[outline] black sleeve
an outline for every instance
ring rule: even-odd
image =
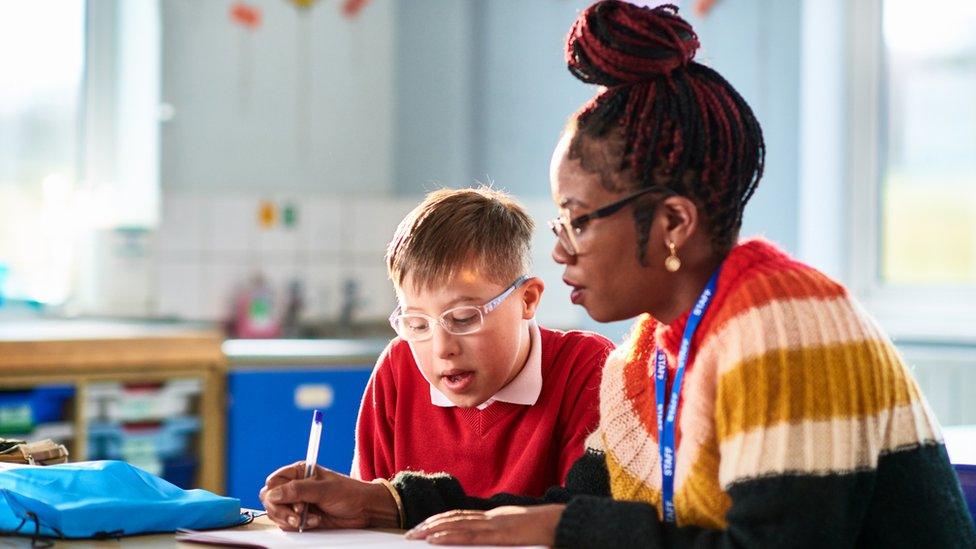
[[[496,494],[487,499],[468,496],[457,479],[444,473],[432,474],[405,471],[397,474],[393,481],[401,496],[404,507],[406,528],[411,528],[433,515],[455,509],[472,509],[485,510],[507,505],[534,505],[554,503],[567,503],[574,497],[582,495],[609,497],[609,477],[602,452],[587,450],[574,464],[568,473],[566,487],[552,487],[540,498],[503,493]]]
[[[678,527],[662,523],[655,507],[648,503],[612,500],[608,498],[578,497],[572,499],[563,514],[557,527],[556,546],[568,548],[742,548],[784,547],[855,547],[859,529],[853,526],[861,522],[871,491],[873,473],[859,473],[842,477],[780,476],[751,480],[730,487],[729,494],[733,503],[726,515],[728,526],[723,530],[691,526]]]
[[[655,508],[650,504],[641,502],[617,501],[610,498],[587,495],[578,495],[571,499],[561,517],[557,527],[555,543],[557,547],[597,549],[602,548],[622,549],[644,547],[650,548],[662,546],[662,530]]]
[[[906,449],[881,456],[876,470],[824,475],[783,475],[749,480],[732,485],[728,491],[733,503],[726,515],[728,527],[723,530],[665,525],[660,522],[655,508],[648,504],[582,496],[571,499],[558,525],[556,542],[559,547],[611,548],[615,549],[663,547],[676,548],[831,547],[907,547],[976,548],[976,533],[967,513],[960,489],[942,445],[935,444]]]

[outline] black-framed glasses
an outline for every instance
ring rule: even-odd
[[[672,190],[659,186],[652,186],[631,194],[619,200],[588,213],[570,219],[563,215],[548,221],[548,225],[555,235],[566,252],[574,256],[579,253],[579,247],[576,238],[582,231],[586,223],[592,220],[610,216],[618,212],[625,206],[640,196],[653,192],[673,194]]]
[[[402,339],[411,342],[425,341],[431,338],[433,334],[433,325],[438,324],[446,331],[454,335],[467,335],[480,331],[484,325],[484,317],[498,306],[525,282],[530,279],[530,275],[522,275],[517,279],[503,292],[483,305],[478,306],[466,305],[452,308],[440,314],[438,318],[421,313],[402,313],[399,306],[394,310],[389,319],[392,327]]]

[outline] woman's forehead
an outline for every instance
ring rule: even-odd
[[[585,169],[578,159],[566,158],[559,169],[551,187],[553,201],[560,209],[575,210],[585,210],[592,209],[613,200],[621,194],[607,189],[602,182],[601,174]]]
[[[555,203],[568,209],[579,208],[586,209],[598,206],[633,189],[632,173],[628,170],[621,169],[621,157],[617,148],[617,142],[612,138],[599,139],[582,136],[577,139],[573,133],[567,132],[560,141],[554,153],[550,171],[552,197]]]

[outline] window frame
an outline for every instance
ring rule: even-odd
[[[882,208],[881,195],[884,159],[882,113],[883,108],[884,50],[882,27],[883,0],[861,0],[848,3],[847,50],[848,62],[846,67],[848,120],[847,127],[848,142],[847,169],[849,207],[847,211],[847,275],[851,290],[893,338],[903,341],[962,343],[976,343],[976,286],[922,285],[885,283],[881,277]]]

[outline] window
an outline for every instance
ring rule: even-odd
[[[850,187],[848,271],[850,286],[896,340],[976,342],[976,87],[976,3],[966,0],[939,0],[921,5],[904,0],[866,0],[847,4],[849,17],[848,125],[846,154]]]
[[[98,310],[92,306],[122,284],[115,279],[111,259],[127,252],[114,250],[104,258],[97,255],[97,249],[110,247],[112,231],[128,234],[153,227],[157,221],[159,176],[159,9],[157,0],[131,0],[112,2],[65,0],[58,2],[0,0],[0,231],[0,291],[7,296],[58,306],[77,296],[80,309]]]
[[[881,198],[880,279],[887,284],[954,285],[976,285],[976,31],[976,3],[971,0],[932,0],[923,6],[910,0],[885,0],[882,9],[883,63],[881,89]]]
[[[56,10],[50,3],[5,1],[0,6],[0,95],[0,270],[9,271],[3,290],[6,295],[58,302],[64,299],[69,288],[74,248],[69,227],[73,221],[70,194],[77,179],[80,162],[79,133],[84,60],[85,5],[83,0],[58,2]]]

